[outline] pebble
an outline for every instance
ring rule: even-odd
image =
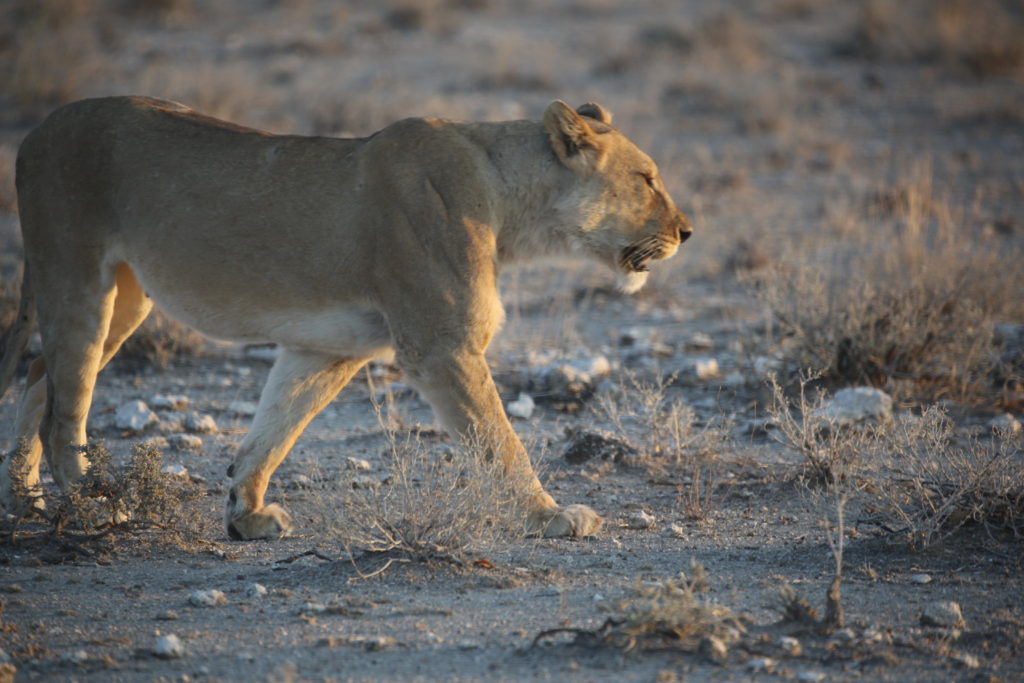
[[[981,664],[980,659],[975,655],[968,653],[958,653],[951,656],[951,659],[965,668],[972,669],[980,668]]]
[[[722,639],[714,636],[705,636],[700,642],[698,648],[700,653],[709,659],[717,663],[722,663],[726,661],[728,657],[728,647]]]
[[[817,683],[826,679],[826,675],[824,672],[816,671],[805,671],[797,674],[797,680],[807,683]]]
[[[304,489],[313,488],[314,482],[310,476],[300,473],[293,476],[290,483],[296,488]]]
[[[177,479],[188,479],[189,475],[187,468],[185,466],[178,464],[170,464],[161,468],[161,472],[167,474],[171,477]]]
[[[776,644],[781,651],[790,656],[795,657],[799,656],[802,652],[802,646],[799,640],[793,637],[787,636],[782,636],[776,642]]]
[[[854,387],[840,390],[834,396],[817,414],[818,420],[828,427],[844,427],[865,421],[892,422],[892,398],[884,392],[873,387]]]
[[[248,599],[256,599],[264,597],[268,594],[268,589],[263,585],[255,582],[247,585],[243,592],[244,597]]]
[[[154,645],[153,652],[155,656],[164,659],[175,659],[184,657],[185,653],[184,645],[178,637],[174,634],[168,634],[159,637]]]
[[[535,403],[529,394],[524,393],[520,393],[517,399],[508,403],[507,408],[507,412],[510,417],[514,417],[522,419],[529,419],[533,414],[535,407]]]
[[[642,529],[648,529],[653,527],[656,522],[656,517],[653,515],[643,510],[639,510],[627,516],[627,523],[631,528]]]
[[[173,621],[179,619],[178,613],[172,610],[166,610],[166,611],[159,613],[156,617],[157,620],[166,621]]]
[[[910,577],[911,582],[918,584],[927,584],[932,582],[932,576],[926,573],[918,573],[920,574],[915,574]]]
[[[676,538],[685,538],[687,535],[686,528],[678,523],[670,523],[664,533],[669,536]]]
[[[178,450],[191,451],[201,450],[203,446],[203,442],[201,438],[191,434],[179,433],[168,436],[167,440],[171,446]]]
[[[115,413],[114,424],[119,429],[140,432],[159,421],[158,417],[142,400],[134,400],[120,406]]]
[[[227,603],[227,597],[222,591],[214,589],[209,590],[198,590],[193,592],[189,597],[189,603],[194,606],[201,607],[210,607],[222,605]]]
[[[958,603],[951,601],[936,601],[926,606],[920,617],[921,624],[925,626],[932,626],[946,628],[966,628],[966,623],[963,617],[961,609]]]
[[[1020,434],[1022,430],[1021,422],[1008,412],[992,419],[989,423],[990,430],[995,433],[1005,433],[1011,435]]]
[[[231,413],[238,416],[247,417],[251,417],[256,414],[258,405],[256,402],[248,401],[232,401],[227,408],[227,412]]]
[[[141,442],[141,445],[148,447],[155,448],[159,450],[163,450],[169,447],[169,441],[164,437],[159,435],[148,438]]]
[[[753,672],[763,672],[768,673],[772,672],[776,665],[776,661],[774,659],[767,657],[750,659],[745,666]]]
[[[717,359],[713,358],[699,358],[693,360],[692,368],[694,373],[699,380],[705,381],[714,379],[720,376],[720,371]]]
[[[83,648],[72,652],[65,652],[60,656],[61,661],[74,664],[81,664],[89,660],[89,654]]]
[[[212,434],[218,432],[218,427],[212,416],[205,414],[190,414],[185,421],[185,428],[190,432],[202,434]]]
[[[687,342],[688,347],[695,350],[712,348],[714,344],[712,337],[706,333],[700,332],[696,332],[690,336]]]
[[[349,456],[345,458],[345,464],[347,469],[355,471],[372,471],[373,468],[370,462],[364,459]]]
[[[158,410],[183,410],[189,405],[189,397],[184,395],[173,395],[157,394],[150,399],[150,404],[153,409]]]

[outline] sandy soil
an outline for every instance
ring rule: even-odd
[[[396,562],[378,574],[385,558],[350,559],[320,523],[323,500],[306,486],[307,476],[339,476],[349,455],[366,460],[384,477],[386,442],[365,376],[357,379],[308,429],[271,484],[270,498],[285,503],[297,519],[295,535],[273,543],[229,542],[219,523],[228,463],[250,420],[231,404],[256,400],[270,366],[265,354],[212,344],[203,355],[176,358],[163,372],[116,361],[99,379],[89,432],[123,460],[134,442],[161,435],[159,427],[139,436],[112,427],[112,412],[129,400],[179,393],[220,426],[197,451],[166,449],[165,463],[184,466],[201,497],[194,505],[201,540],[169,543],[156,532],[122,533],[86,542],[53,538],[36,522],[3,521],[0,549],[0,645],[21,680],[764,680],[1009,681],[1024,678],[1024,616],[1021,545],[968,529],[927,552],[912,552],[862,510],[851,511],[842,595],[850,630],[826,637],[801,624],[779,625],[778,590],[788,584],[820,610],[834,569],[819,506],[797,480],[799,460],[749,424],[764,415],[764,371],[784,350],[766,313],[736,276],[737,260],[772,261],[814,240],[824,222],[923,165],[946,193],[979,206],[971,231],[997,227],[1019,241],[1024,194],[1023,71],[976,74],[964,62],[913,51],[925,30],[892,17],[890,33],[870,42],[859,3],[807,2],[442,2],[390,5],[299,1],[260,4],[167,2],[134,16],[113,16],[102,3],[72,3],[67,17],[24,27],[12,49],[29,95],[0,94],[0,180],[7,262],[17,260],[16,218],[9,185],[17,142],[55,97],[32,79],[66,79],[60,98],[134,92],[178,99],[212,114],[283,132],[361,135],[409,114],[491,119],[537,117],[549,100],[599,101],[615,112],[617,125],[653,155],[677,203],[693,217],[698,234],[637,298],[612,293],[611,276],[588,264],[559,262],[516,268],[502,275],[508,322],[489,355],[504,399],[534,392],[538,409],[514,426],[533,449],[559,502],[589,504],[608,518],[603,532],[586,540],[518,540],[454,562],[439,558]],[[708,569],[711,599],[743,616],[748,633],[723,664],[679,649],[629,650],[575,643],[569,633],[532,643],[539,632],[562,627],[597,629],[607,617],[600,604],[689,569],[694,558]],[[623,383],[628,371],[644,379],[675,376],[664,397],[691,407],[693,428],[708,435],[703,472],[693,459],[568,463],[563,456],[572,431],[612,429],[597,400]],[[531,384],[549,364],[600,356],[610,360],[613,373],[580,410],[562,411]],[[382,367],[375,383],[393,390],[392,413],[406,426],[434,424],[429,407]],[[967,626],[923,627],[920,614],[937,601],[957,601]],[[989,407],[955,407],[961,430],[976,430],[994,414]],[[159,635],[179,636],[186,656],[163,660],[152,655]],[[225,605],[193,607],[189,595],[208,588],[225,592]],[[0,434],[11,434],[17,391],[0,401]],[[56,65],[37,57],[47,39],[70,56]],[[717,360],[719,374],[702,380],[693,373],[698,360]],[[802,654],[785,654],[776,642],[784,634],[800,639]],[[635,528],[640,510],[654,516],[650,528]],[[248,594],[252,582],[267,587],[264,597]]]

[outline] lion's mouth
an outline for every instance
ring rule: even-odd
[[[626,272],[648,272],[650,261],[664,258],[671,254],[671,249],[657,236],[653,236],[632,244],[624,248],[619,260],[620,265]]]

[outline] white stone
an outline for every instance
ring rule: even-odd
[[[778,639],[776,643],[777,646],[781,651],[790,656],[799,656],[802,652],[802,647],[800,641],[794,637],[784,636]]]
[[[244,588],[243,595],[248,599],[258,599],[268,595],[268,590],[264,585],[257,583],[250,583]]]
[[[212,416],[205,414],[190,414],[185,421],[185,428],[190,432],[202,434],[212,434],[218,432],[218,427]]]
[[[160,471],[176,479],[188,479],[189,474],[187,468],[180,464],[169,464],[164,466]]]
[[[62,654],[60,659],[65,662],[76,664],[81,664],[89,660],[89,653],[83,649],[80,649],[72,652],[66,652]]]
[[[115,425],[118,429],[129,430],[135,432],[141,432],[149,426],[158,422],[158,417],[142,400],[135,400],[124,404],[118,408],[115,414]]]
[[[178,450],[187,450],[194,451],[202,449],[203,443],[201,438],[191,434],[180,433],[169,436],[167,440],[171,446]]]
[[[826,679],[826,675],[824,672],[816,671],[805,671],[797,674],[797,679],[805,683],[818,683]]]
[[[230,403],[227,408],[228,412],[238,416],[251,417],[255,415],[257,411],[258,403],[251,401],[243,401],[239,400]]]
[[[171,395],[159,394],[152,397],[150,402],[151,407],[156,410],[183,410],[189,405],[189,397],[184,395]]]
[[[676,538],[685,538],[687,535],[685,527],[677,523],[671,523],[665,530],[665,535],[667,535]]]
[[[370,462],[364,459],[347,456],[345,459],[345,464],[347,469],[355,471],[372,471],[373,468]]]
[[[767,657],[762,657],[749,660],[746,665],[748,669],[754,672],[762,672],[769,673],[776,667],[776,662],[774,659]]]
[[[922,584],[927,584],[932,581],[932,577],[928,574],[924,573],[915,574],[910,577],[910,579],[913,583]]]
[[[823,426],[844,427],[866,421],[890,422],[892,418],[892,398],[881,390],[871,387],[854,387],[840,390],[830,401],[818,411],[816,416]]]
[[[965,668],[974,669],[981,667],[981,660],[976,656],[969,653],[962,652],[952,655],[951,659]]]
[[[227,603],[227,596],[220,590],[210,589],[212,590],[198,590],[193,592],[189,597],[189,603],[194,606],[201,607],[210,607],[222,605]]]
[[[926,626],[932,626],[946,628],[966,628],[966,623],[962,614],[961,609],[958,603],[951,601],[936,601],[926,606],[923,611],[920,617],[921,623]]]
[[[628,516],[627,522],[630,527],[640,529],[648,529],[653,527],[656,522],[656,517],[652,514],[648,513],[643,510],[638,510]]]
[[[713,348],[714,344],[712,337],[706,333],[700,332],[696,332],[690,336],[686,345],[692,349],[708,349]]]
[[[1007,433],[1013,435],[1021,433],[1022,429],[1021,422],[1008,412],[992,419],[989,423],[989,426],[992,431],[998,433]]]
[[[719,365],[717,359],[713,358],[698,358],[693,360],[693,370],[698,379],[705,381],[716,378],[720,375]]]
[[[152,652],[158,657],[165,659],[175,659],[184,657],[185,653],[184,645],[178,637],[174,634],[166,634],[158,638]]]
[[[507,408],[507,412],[509,416],[524,419],[529,419],[532,415],[535,408],[535,404],[532,398],[527,393],[520,393],[517,399],[508,403]]]

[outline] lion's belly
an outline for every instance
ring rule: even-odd
[[[192,327],[213,338],[242,343],[274,343],[287,348],[309,350],[340,356],[379,357],[389,355],[391,351],[390,333],[384,316],[372,307],[353,303],[322,302],[314,307],[313,302],[305,298],[274,297],[251,295],[235,290],[229,300],[217,289],[190,286],[180,282],[173,284],[159,277],[146,277],[145,273],[135,272],[141,284],[156,305],[181,322]]]

